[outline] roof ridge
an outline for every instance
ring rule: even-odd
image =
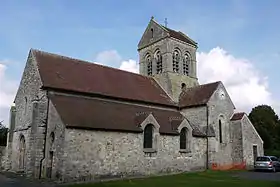
[[[75,61],[80,63],[84,63],[92,65],[100,66],[106,68],[115,70],[123,72],[130,74],[131,74],[142,77],[149,79],[151,79],[151,77],[148,77],[137,73],[131,72],[117,68],[108,66],[101,64],[96,63],[84,60],[72,57],[64,55],[62,55],[50,52],[40,50],[31,48],[32,53],[34,51],[35,53],[38,52],[44,55],[48,55],[58,58],[67,59]]]

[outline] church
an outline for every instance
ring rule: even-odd
[[[52,180],[65,182],[136,176],[142,176],[205,170],[215,167],[229,169],[235,165],[243,164],[248,168],[252,167],[255,157],[263,154],[263,142],[245,112],[235,111],[235,106],[221,81],[204,84],[200,84],[197,75],[197,66],[196,55],[198,44],[185,34],[160,24],[151,18],[138,44],[139,62],[139,74],[129,72],[73,58],[33,49],[29,51],[22,77],[10,113],[10,125],[5,160],[5,171],[21,172],[28,176],[41,179],[48,178]]]

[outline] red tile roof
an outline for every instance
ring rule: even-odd
[[[70,91],[80,92],[100,95],[118,98],[166,105],[175,106],[174,102],[170,98],[156,82],[153,78],[148,77],[133,73],[92,63],[87,62],[80,60],[53,54],[36,50],[31,50],[38,64],[40,74],[44,87],[67,90]]]
[[[240,113],[236,113],[232,116],[231,121],[240,120],[241,120],[246,113],[242,112],[238,112]]]
[[[220,83],[220,81],[218,82],[210,83],[208,84],[200,85],[193,87],[187,89],[180,94],[179,99],[179,106],[182,107],[189,107],[203,105],[207,103],[212,95],[215,91]]]
[[[170,134],[178,134],[176,131],[177,127],[180,125],[184,118],[179,112],[175,111],[158,109],[136,105],[127,104],[97,99],[73,96],[60,95],[56,94],[50,94],[49,97],[56,109],[66,127],[73,128],[99,129],[102,130],[128,131],[137,132],[142,132],[140,125],[146,118],[150,113],[155,117],[160,126],[159,133]]]

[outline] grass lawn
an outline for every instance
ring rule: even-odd
[[[88,184],[77,184],[71,185],[68,187],[280,187],[280,182],[270,181],[248,180],[240,179],[233,176],[234,172],[226,172],[206,171],[208,172],[188,173],[175,175],[155,177],[151,177],[142,179],[138,179],[124,180],[103,182]]]

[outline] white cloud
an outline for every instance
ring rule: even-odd
[[[119,64],[120,63],[122,59],[121,57],[116,50],[107,50],[109,51],[104,51],[97,54],[95,61],[96,61],[95,63],[106,65],[110,65],[111,66],[117,64]]]
[[[4,125],[8,126],[9,122],[9,110],[12,104],[13,104],[13,100],[17,89],[17,85],[18,85],[16,81],[11,80],[7,77],[6,72],[8,66],[5,64],[9,64],[13,62],[11,62],[6,60],[4,61],[5,60],[1,61],[0,62],[0,121],[4,120]]]
[[[273,101],[272,95],[269,90],[267,77],[263,76],[254,66],[253,63],[245,59],[236,58],[228,53],[224,50],[218,47],[216,47],[207,53],[201,52],[197,54],[198,68],[198,76],[200,84],[216,81],[222,81],[230,95],[235,105],[238,110],[243,110],[250,113],[251,108],[257,106],[255,105],[264,104],[273,105],[275,101]]]
[[[131,60],[131,59],[127,61],[122,61],[121,66],[120,64],[120,69],[123,70],[135,73],[139,73],[139,66],[135,60]]]
[[[272,105],[278,113],[280,108],[280,104],[275,102],[272,97],[270,90],[269,92],[268,78],[262,75],[256,68],[253,63],[246,59],[237,58],[230,54],[220,47],[216,47],[208,52],[198,52],[197,55],[198,66],[197,68],[199,81],[201,85],[202,84],[217,81],[222,81],[231,97],[237,109],[241,111],[250,112],[252,108],[260,104],[265,104]],[[96,59],[97,63],[112,66],[112,62],[118,64],[114,64],[120,69],[135,73],[139,73],[139,64],[134,59],[124,60],[114,49],[109,51],[105,51],[98,54]]]

